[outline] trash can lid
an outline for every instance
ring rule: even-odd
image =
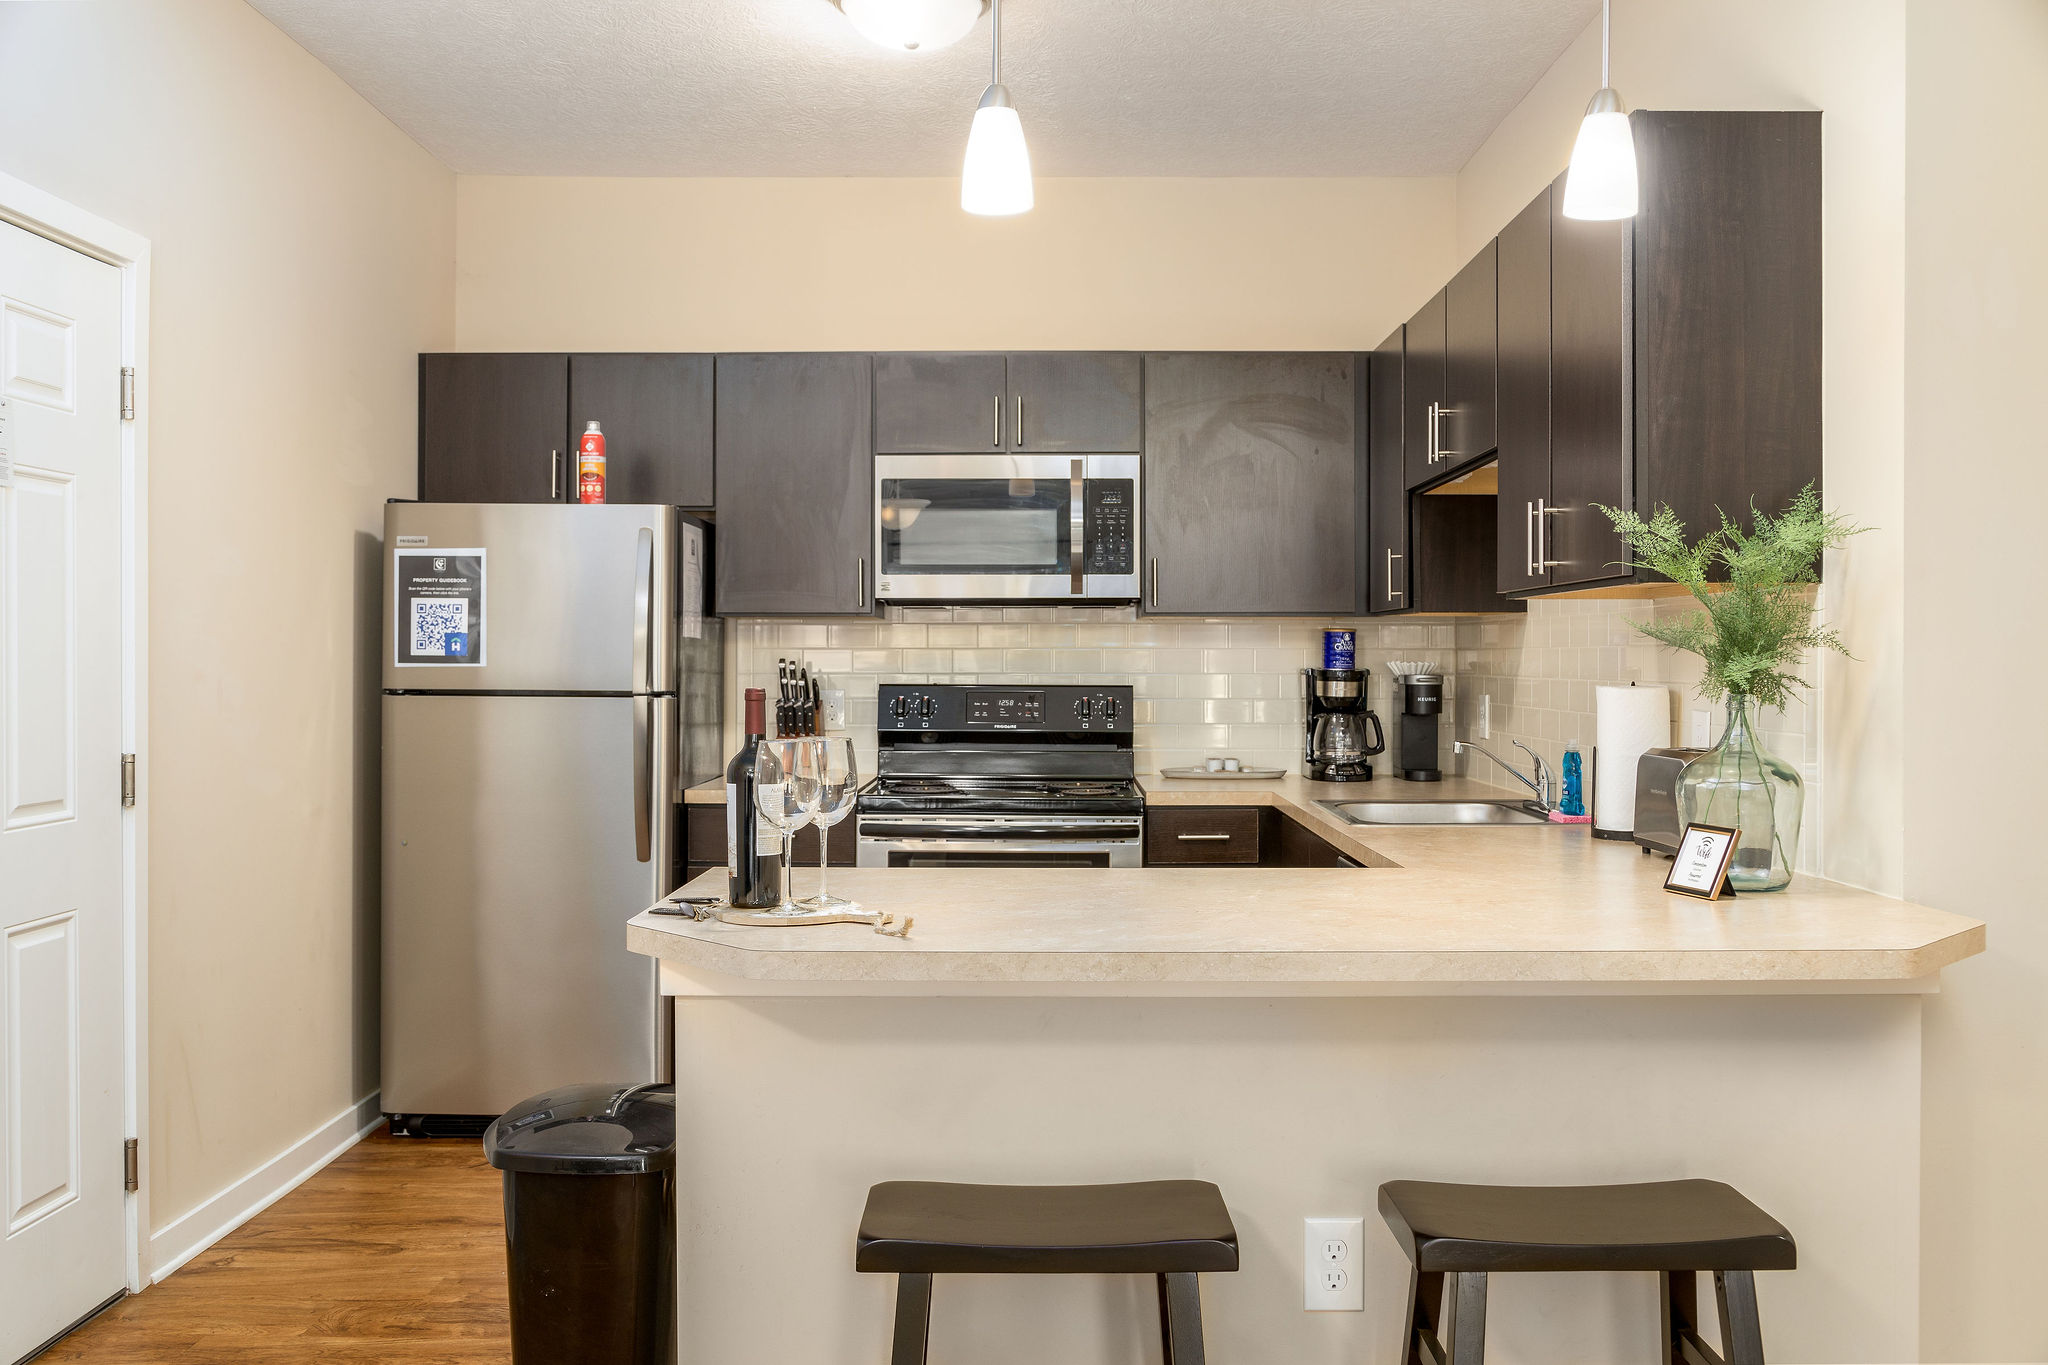
[[[514,1172],[602,1175],[643,1173],[673,1169],[675,1157],[675,1111],[672,1085],[583,1084],[555,1089],[524,1101],[490,1124],[484,1135],[485,1154],[493,1167]]]

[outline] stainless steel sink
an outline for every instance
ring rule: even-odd
[[[1548,823],[1547,816],[1532,802],[1452,800],[1401,802],[1395,801],[1321,800],[1317,803],[1353,824],[1366,825],[1450,825],[1473,826],[1534,825]]]

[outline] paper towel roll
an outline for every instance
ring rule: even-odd
[[[1639,758],[1649,749],[1670,747],[1672,734],[1670,690],[1659,686],[1601,686],[1596,689],[1596,740],[1593,824],[1596,833],[1626,835],[1634,832],[1636,781]]]

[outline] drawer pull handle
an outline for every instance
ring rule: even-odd
[[[1181,833],[1176,836],[1179,841],[1227,841],[1231,839],[1232,835],[1225,833]]]

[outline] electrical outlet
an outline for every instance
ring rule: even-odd
[[[1479,715],[1478,720],[1479,738],[1484,739],[1491,739],[1491,699],[1490,694],[1482,693],[1479,700]]]
[[[1703,749],[1710,747],[1710,712],[1704,708],[1688,708],[1688,748]]]
[[[1359,1262],[1361,1256],[1364,1221],[1362,1217],[1304,1219],[1304,1308],[1308,1311],[1363,1311],[1363,1293]]]
[[[823,725],[826,730],[844,730],[847,724],[846,695],[843,689],[823,689],[820,694],[824,713]]]

